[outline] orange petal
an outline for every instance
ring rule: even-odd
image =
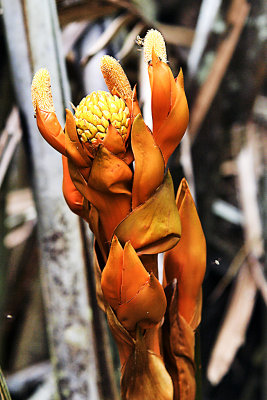
[[[133,331],[138,323],[140,327],[146,329],[159,323],[163,317],[166,307],[166,301],[164,292],[162,286],[152,273],[150,276],[145,269],[135,251],[129,242],[127,242],[123,251],[118,240],[114,235],[111,246],[107,263],[102,273],[101,286],[106,300],[116,312],[118,319],[127,330]]]
[[[66,142],[66,154],[72,161],[76,166],[85,168],[87,167],[91,167],[92,162],[89,156],[91,156],[86,149],[81,143],[78,137],[76,128],[76,124],[73,115],[70,110],[66,109],[66,122],[65,126]]]
[[[149,199],[143,204],[138,207],[133,211],[119,224],[114,233],[123,245],[129,240],[138,254],[154,254],[165,251],[173,247],[178,241],[180,237],[180,219],[175,202],[172,179],[169,171],[165,177],[163,183]]]
[[[62,155],[63,173],[63,194],[66,201],[71,211],[85,219],[88,223],[88,217],[89,211],[88,207],[84,202],[84,198],[82,194],[77,190],[72,181],[69,173],[67,157],[63,156]]]
[[[95,189],[100,191],[106,193],[122,194],[131,195],[131,187],[132,173],[130,169],[126,163],[118,158],[104,147],[100,147],[96,156],[93,163],[89,178],[88,185]]]
[[[176,99],[166,120],[162,124],[159,129],[157,133],[155,133],[155,140],[162,152],[165,160],[165,166],[167,163],[169,158],[176,148],[180,142],[186,130],[188,124],[189,118],[189,112],[186,98],[184,90],[180,86],[176,85],[177,91],[175,95]]]
[[[159,323],[163,317],[166,309],[166,300],[163,288],[159,282],[154,276],[152,272],[147,283],[143,284],[133,298],[124,303],[119,306],[116,312],[119,320],[125,328],[129,331],[135,330],[137,323],[141,328],[146,329],[151,328]],[[131,276],[131,281],[128,283],[129,287],[134,284],[133,276]],[[123,268],[127,268],[126,263]]]
[[[132,208],[134,209],[139,205],[149,199],[162,182],[164,177],[164,161],[161,153],[154,141],[153,137],[143,120],[143,119],[140,113],[135,119],[132,127],[131,138],[132,148],[134,155],[135,163],[135,167],[132,192]]]
[[[184,77],[183,72],[181,67],[178,75],[176,79],[176,83],[178,87],[179,85],[181,89],[184,89]]]
[[[161,149],[164,159],[166,165],[170,156],[173,152],[180,142],[188,124],[189,118],[189,112],[183,84],[183,77],[181,69],[176,81],[174,78],[168,65],[160,60],[153,52],[152,55],[153,59],[148,68],[151,89],[152,101],[153,135],[157,144]]]
[[[145,269],[130,242],[127,242],[125,245],[123,255],[123,268],[122,273],[121,296],[121,304],[129,302],[132,298],[136,296],[141,287],[146,284],[149,280],[149,274]]]
[[[120,134],[116,128],[110,123],[107,130],[107,134],[104,139],[103,141],[103,145],[111,152],[116,155],[123,154],[124,154],[126,150],[125,147],[124,143]]]
[[[189,324],[194,316],[198,301],[202,283],[204,277],[206,266],[206,242],[196,208],[187,183],[183,178],[179,187],[176,200],[181,220],[182,230],[181,240],[174,248],[166,253],[164,263],[167,282],[171,282],[176,277],[178,281],[179,291],[179,311]]]
[[[72,181],[74,185],[83,196],[90,202],[88,194],[88,187],[86,178],[88,178],[90,170],[89,169],[85,170],[80,169],[73,163],[71,159],[68,158],[68,167],[70,176]]]
[[[153,127],[153,132],[157,133],[162,123],[167,117],[170,111],[171,107],[171,81],[172,73],[168,65],[160,60],[155,53],[154,49],[153,47],[152,54],[152,61],[148,67],[152,95],[151,102],[152,109]]]
[[[69,167],[71,179],[76,187],[91,204],[98,210],[105,237],[105,241],[110,242],[115,228],[130,212],[131,204],[131,192],[130,190],[132,177],[132,173],[128,165],[102,146],[100,147],[94,160],[92,166],[88,180],[83,175],[81,170],[77,169],[69,160]]]
[[[131,115],[133,121],[134,119],[137,115],[141,113],[141,112],[138,101],[137,97],[137,93],[136,86],[135,84],[133,91],[132,104],[130,108],[128,105],[128,107],[131,111]]]
[[[62,154],[66,156],[65,143],[65,135],[55,113],[56,112],[51,112],[40,110],[37,104],[36,109],[36,117],[38,128],[40,132],[46,141],[53,147]]]
[[[105,266],[108,256],[109,250],[109,246],[105,239],[105,238],[102,225],[100,219],[99,213],[97,209],[91,204],[90,205],[89,220],[89,224],[90,228],[94,235],[96,240],[95,247],[95,253],[97,257],[97,261],[100,269],[103,270]]]
[[[120,158],[128,165],[129,165],[134,161],[133,152],[132,154],[132,149],[129,147],[128,147],[125,154]]]
[[[123,250],[117,238],[114,235],[110,248],[109,256],[105,267],[102,273],[101,281],[101,285],[104,296],[109,305],[115,310],[117,309],[120,303],[121,293],[122,278],[123,256]]]

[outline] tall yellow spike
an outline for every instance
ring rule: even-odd
[[[147,33],[144,39],[144,56],[145,62],[149,63],[152,59],[152,50],[153,48],[155,53],[163,62],[167,63],[167,56],[165,43],[164,39],[162,35],[159,31],[152,29],[147,32]]]
[[[31,90],[32,102],[35,113],[37,105],[41,110],[49,112],[54,112],[55,110],[52,98],[51,86],[51,82],[49,72],[43,68],[38,70],[35,74],[32,83]]]
[[[133,93],[128,79],[123,69],[119,63],[115,58],[106,55],[101,58],[101,71],[105,80],[107,87],[113,95],[114,88],[123,99],[132,98]]]

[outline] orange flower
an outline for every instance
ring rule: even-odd
[[[101,61],[101,69],[108,87],[112,94],[103,91],[93,92],[81,101],[79,105],[75,110],[75,117],[67,110],[65,134],[58,121],[55,112],[52,98],[50,78],[48,71],[44,69],[38,70],[33,79],[32,84],[32,100],[34,109],[36,113],[37,123],[39,130],[46,140],[57,150],[63,154],[68,156],[76,166],[85,168],[91,166],[91,160],[97,152],[99,146],[103,145],[113,153],[131,163],[132,159],[130,156],[127,158],[125,146],[130,133],[131,123],[134,118],[140,111],[136,97],[136,90],[132,91],[128,79],[118,61],[109,56],[104,56]],[[75,120],[75,130],[73,130],[73,124]],[[71,132],[66,135],[66,130]]]
[[[122,219],[128,215],[131,209],[131,192],[132,172],[128,165],[133,159],[131,150],[127,151],[126,146],[130,131],[133,112],[139,112],[135,92],[132,92],[127,78],[118,62],[110,57],[104,57],[102,63],[102,70],[108,83],[116,95],[103,92],[93,93],[82,101],[77,108],[74,117],[70,111],[66,109],[66,121],[65,130],[63,131],[57,119],[54,109],[52,98],[49,73],[42,69],[37,72],[32,82],[32,97],[37,119],[38,127],[44,138],[57,150],[68,158],[64,162],[64,175],[63,184],[64,194],[68,204],[73,211],[87,220],[90,219],[88,203],[94,206],[99,215],[99,221],[97,225],[99,230],[97,236],[104,242],[110,241],[115,228]],[[113,74],[118,78],[112,80]],[[110,70],[114,72],[110,76]]]
[[[75,115],[66,109],[66,122],[64,132],[61,127],[54,112],[49,75],[46,70],[41,70],[36,73],[32,85],[32,96],[39,129],[43,136],[52,146],[66,157],[63,162],[64,169],[63,190],[67,203],[74,212],[87,220],[93,229],[102,251],[111,240],[115,230],[119,226],[117,234],[123,245],[128,239],[140,254],[153,254],[170,249],[178,242],[180,235],[177,209],[173,205],[173,197],[169,174],[164,178],[165,166],[170,155],[178,144],[185,130],[188,120],[188,109],[183,87],[182,73],[175,82],[166,60],[166,52],[164,40],[158,31],[150,30],[144,40],[144,53],[148,66],[152,95],[153,134],[149,131],[142,118],[136,95],[136,89],[132,90],[129,82],[120,64],[111,56],[104,56],[101,61],[101,69],[110,93],[100,91],[92,93],[82,100],[75,110]],[[125,240],[125,229],[134,222],[137,226],[130,233],[130,238]],[[159,198],[162,191],[169,199],[167,208],[165,199],[161,196],[160,205],[155,201],[157,207],[152,205],[153,200]],[[146,224],[141,220],[146,214]],[[135,161],[134,173],[131,165]],[[145,234],[138,238],[140,231]],[[105,250],[104,259],[109,253]],[[174,223],[168,223],[170,218]]]
[[[171,174],[166,169],[168,160],[182,138],[188,123],[188,108],[184,88],[182,70],[175,80],[168,65],[164,40],[159,32],[150,29],[144,40],[144,56],[147,63],[151,90],[151,105],[153,121],[152,133],[143,121],[136,95],[136,88],[132,90],[129,82],[120,64],[112,57],[104,56],[101,61],[101,69],[110,93],[102,91],[94,92],[84,98],[75,109],[74,116],[70,110],[66,110],[66,123],[63,131],[57,119],[52,99],[49,73],[45,70],[38,71],[32,82],[32,97],[39,130],[45,139],[62,154],[63,166],[63,194],[72,211],[88,221],[96,239],[95,244],[97,293],[101,304],[107,313],[108,322],[118,346],[122,369],[122,400],[136,400],[158,398],[166,400],[179,399],[193,399],[195,394],[194,371],[194,330],[200,322],[201,300],[201,289],[206,263],[206,245],[200,222],[186,180],[182,181],[175,199]],[[163,288],[157,279],[157,253],[166,252],[164,264],[167,287],[168,306],[166,314],[167,301]],[[165,321],[161,329],[164,313]],[[164,350],[164,363],[161,355]],[[163,346],[161,340],[163,334]]]
[[[106,300],[116,313],[118,319],[125,328],[129,331],[135,331],[137,324],[142,328],[146,329],[154,326],[160,322],[165,312],[166,306],[166,298],[162,286],[152,273],[150,275],[145,269],[130,242],[126,243],[123,249],[115,235],[112,241],[108,259],[105,267],[102,273],[101,286]]]
[[[187,183],[185,179],[183,179],[178,189],[176,200],[177,207],[181,218],[182,233],[180,241],[174,248],[165,253],[164,266],[167,283],[169,283],[176,278],[178,282],[179,293],[178,300],[178,311],[189,324],[195,329],[200,322],[201,302],[201,287],[205,272],[206,266],[206,243],[205,238],[192,196]]]
[[[153,134],[155,141],[161,150],[166,165],[170,156],[173,152],[181,140],[184,133],[187,127],[189,119],[189,114],[187,102],[184,90],[183,74],[181,69],[178,76],[175,80],[172,73],[167,63],[167,59],[164,39],[158,31],[151,29],[146,35],[144,41],[144,52],[145,60],[148,64],[148,70],[151,89],[151,95],[152,99],[151,104],[152,108],[153,128]]]

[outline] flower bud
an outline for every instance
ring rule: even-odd
[[[116,313],[118,319],[125,328],[129,331],[134,331],[137,324],[142,328],[146,329],[154,326],[161,321],[166,309],[166,298],[162,287],[158,280],[153,275],[148,273],[140,260],[130,242],[126,243],[123,250],[117,238],[113,237],[108,259],[105,267],[102,273],[101,284],[105,299],[109,303]]]

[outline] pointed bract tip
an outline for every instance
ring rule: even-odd
[[[165,43],[164,39],[162,35],[159,31],[152,29],[147,32],[147,33],[144,39],[144,56],[145,62],[149,63],[150,62],[152,61],[152,54],[153,48],[155,53],[160,59],[160,60],[166,63],[167,61],[167,56]]]
[[[181,67],[178,75],[177,78],[177,80],[182,89],[184,89],[184,77],[183,72]]]
[[[36,107],[37,107],[44,111],[50,112],[54,112],[55,110],[52,98],[51,83],[49,72],[46,69],[42,68],[36,72],[32,81],[31,90],[32,101],[34,110],[36,113]]]

